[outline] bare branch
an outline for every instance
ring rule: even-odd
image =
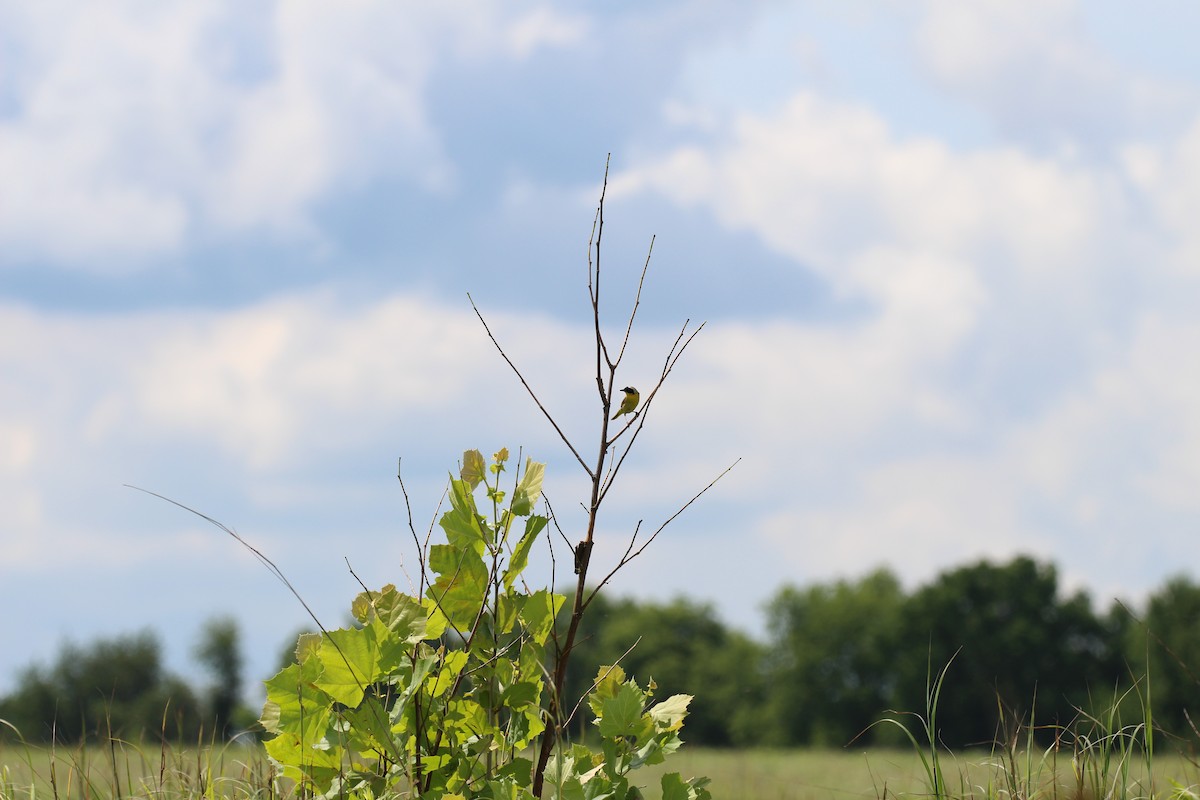
[[[504,360],[515,373],[535,403],[554,428],[566,445],[590,477],[592,472],[577,451],[550,413],[545,408],[520,371],[507,355],[496,339],[468,292],[468,298],[474,310],[484,327],[487,334]]]
[[[631,311],[623,341],[614,366],[619,365],[623,357],[630,337],[631,331],[640,303],[640,297],[650,262],[654,244],[656,237],[652,235],[642,272],[640,277],[633,307]]]
[[[661,375],[634,418],[608,442],[611,447],[636,421],[637,425],[624,449],[616,459],[610,470],[604,477],[599,495],[601,501],[611,487],[620,468],[645,424],[649,409],[657,393],[687,348],[698,334],[702,331],[707,323],[702,323],[684,340],[690,320],[686,320],[666,357]]]
[[[348,571],[354,579],[360,586],[364,592],[370,593],[370,591],[363,581],[362,581],[353,568],[347,556],[344,556],[344,560],[347,566]]]
[[[550,519],[556,529],[566,545],[570,548],[572,546],[570,541],[562,530],[558,523],[556,514],[553,511],[552,507],[544,490],[542,494],[542,499],[546,504],[547,508],[550,513]]]
[[[401,488],[407,513],[408,526],[416,546],[420,572],[418,587],[420,593],[424,592],[426,585],[426,562],[419,538],[414,525],[411,502],[404,483],[401,472],[402,459],[398,459],[397,472],[397,478]]]
[[[605,396],[603,385],[600,381],[601,369],[601,353],[611,372],[616,369],[609,355],[601,331],[599,305],[600,298],[601,244],[604,226],[604,209],[611,158],[610,153],[606,159],[605,170],[599,202],[593,227],[593,237],[589,241],[588,259],[589,271],[589,287],[593,311],[596,344],[597,378],[603,400]],[[594,272],[594,287],[590,281]],[[593,251],[595,255],[594,265],[592,258]]]
[[[667,526],[734,468],[742,460],[739,458],[731,464],[659,526],[643,544],[631,553],[632,539],[630,546],[617,564],[592,591],[586,600],[589,604],[591,600],[602,587],[623,567],[644,552],[647,548]]]
[[[659,380],[643,397],[642,408],[631,418],[624,421],[616,435],[609,439],[610,415],[618,364],[623,360],[638,311],[655,239],[651,240],[622,342],[615,361],[610,355],[601,326],[600,312],[602,243],[609,165],[606,160],[605,176],[587,250],[588,290],[592,311],[595,352],[595,381],[603,414],[594,466],[586,471],[591,479],[590,500],[585,506],[586,529],[576,545],[572,545],[556,522],[556,528],[574,554],[575,588],[569,621],[562,633],[555,627],[551,632],[554,649],[554,669],[548,678],[549,704],[544,715],[545,729],[542,733],[533,774],[532,789],[535,796],[541,796],[545,772],[554,747],[576,710],[564,718],[562,702],[568,662],[575,645],[586,606],[595,596],[595,589],[586,599],[588,574],[599,512],[606,494],[645,423],[649,407],[680,357],[704,325],[689,333],[690,320],[686,321],[667,354]],[[636,550],[637,531],[617,566],[600,585],[606,584],[619,568],[640,554],[648,542]],[[616,442],[631,430],[629,439],[618,459]],[[555,565],[552,537],[548,537],[553,569]],[[577,459],[583,463],[578,453],[572,448]]]

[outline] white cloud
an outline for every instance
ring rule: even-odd
[[[0,315],[5,335],[0,346],[0,369],[6,380],[0,412],[0,473],[5,475],[3,540],[7,567],[51,554],[87,556],[90,548],[64,542],[87,535],[78,510],[102,492],[106,507],[119,484],[149,475],[172,484],[198,474],[219,473],[250,496],[297,496],[287,488],[321,473],[325,462],[392,442],[387,459],[417,449],[437,448],[446,458],[435,467],[445,469],[465,446],[489,446],[473,437],[518,435],[514,420],[537,435],[514,444],[546,445],[552,435],[530,410],[517,382],[493,350],[471,309],[451,309],[423,296],[396,295],[351,303],[324,292],[286,297],[228,311],[79,316],[40,312],[9,304]],[[588,392],[584,374],[571,381],[586,349],[586,334],[538,317],[488,313],[489,324],[565,424],[573,421],[563,397]],[[333,479],[325,491],[350,497]]]
[[[928,251],[985,265],[997,263],[1040,274],[1074,268],[1093,251],[1094,234],[1123,210],[1124,199],[1110,177],[1008,148],[959,153],[932,139],[896,140],[885,121],[867,108],[844,105],[802,91],[772,116],[741,116],[726,139],[708,149],[688,145],[643,160],[641,165],[621,173],[613,183],[615,192],[654,191],[684,206],[705,206],[728,228],[752,230],[777,250],[792,257],[845,291],[858,292],[865,287],[843,271],[842,263],[856,252],[879,246]]]
[[[579,44],[588,32],[589,26],[588,20],[578,15],[565,15],[548,7],[542,7],[534,10],[511,23],[504,32],[511,50],[518,58],[526,58],[539,49],[546,46],[561,47]]]
[[[456,175],[426,109],[429,75],[447,58],[523,58],[539,48],[569,46],[586,31],[586,20],[539,6],[524,12],[496,4],[475,5],[468,15],[456,6],[419,6],[375,2],[335,5],[281,3],[253,12],[236,3],[148,5],[131,1],[100,6],[38,4],[5,9],[4,22],[22,44],[20,60],[0,78],[0,95],[11,95],[12,112],[0,117],[0,243],[11,258],[53,261],[95,270],[136,270],[140,257],[180,251],[194,237],[262,229],[286,236],[313,236],[309,215],[315,203],[335,191],[385,177],[399,178],[432,192],[450,190]]]
[[[1090,36],[1087,4],[1072,0],[1020,3],[991,0],[966,4],[947,0],[928,0],[912,40],[913,56],[923,64],[933,81],[966,103],[984,111],[1007,139],[1053,150],[1104,149],[1135,132],[1149,131],[1165,121],[1175,119],[1195,106],[1196,88],[1144,76],[1136,67],[1122,63]],[[1151,26],[1169,25],[1160,17]]]
[[[649,193],[710,214],[725,228],[750,232],[821,280],[849,310],[834,318],[715,325],[693,355],[702,367],[684,377],[686,399],[664,422],[678,438],[687,427],[709,425],[703,443],[722,453],[753,455],[732,483],[743,493],[748,479],[788,495],[782,502],[763,501],[753,531],[774,544],[806,578],[856,573],[875,563],[889,563],[915,580],[968,558],[1029,552],[1064,563],[1114,593],[1137,594],[1184,558],[1182,533],[1197,508],[1189,488],[1200,478],[1200,374],[1191,368],[1196,348],[1194,261],[1200,250],[1194,224],[1196,125],[1165,148],[1152,142],[1120,145],[1098,161],[1030,151],[1008,144],[959,151],[933,138],[899,138],[877,112],[801,91],[774,113],[741,116],[717,134],[706,124],[688,141],[644,159],[611,182],[616,198]],[[997,8],[998,41],[931,54],[946,64],[967,59],[966,73],[982,75],[1043,40],[1018,16]],[[956,26],[988,31],[980,10],[945,6],[940,37]],[[1132,536],[1144,545],[1136,571],[1122,549]],[[1042,8],[1066,26],[1070,5]]]

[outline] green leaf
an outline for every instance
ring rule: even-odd
[[[391,736],[388,713],[383,704],[377,697],[367,696],[358,708],[348,709],[343,712],[350,725],[348,739],[357,751],[373,751],[382,756],[397,757],[396,746],[391,740]]]
[[[465,666],[469,657],[467,651],[455,650],[447,653],[442,665],[430,690],[430,695],[436,698],[442,695],[453,685],[454,681]]]
[[[387,584],[381,590],[361,592],[355,599],[352,605],[352,613],[356,620],[365,625],[371,620],[377,618],[382,622],[395,638],[413,644],[428,638],[426,632],[428,612],[419,600],[398,591],[393,584]]]
[[[376,630],[372,625],[359,629],[341,629],[328,632],[323,638],[317,656],[324,670],[316,685],[336,701],[352,707],[357,706],[362,700],[365,687],[384,676],[380,669],[379,652]]]
[[[688,784],[684,782],[679,773],[664,774],[661,778],[662,800],[691,800],[691,796]]]
[[[460,549],[471,547],[480,557],[484,552],[488,538],[482,526],[471,488],[466,482],[452,480],[449,495],[452,509],[444,513],[439,522],[446,534],[450,545]]]
[[[421,600],[422,607],[425,611],[427,615],[427,619],[425,633],[426,640],[437,640],[443,635],[448,627],[448,620],[438,607],[436,602],[430,598],[426,597]]]
[[[562,607],[566,599],[563,595],[555,594],[543,589],[531,594],[520,612],[520,618],[533,639],[539,645],[544,644],[552,629],[558,612]]]
[[[525,530],[512,554],[508,567],[504,575],[503,582],[506,590],[511,591],[517,579],[527,566],[530,552],[540,533],[547,525],[549,519],[543,516],[535,515],[529,517],[526,521]]]
[[[473,491],[483,479],[486,466],[482,453],[476,449],[464,451],[460,473],[461,480],[468,484]]]
[[[602,703],[607,699],[614,697],[626,680],[624,669],[618,665],[601,665],[598,670],[597,675],[594,681],[595,687],[588,696],[588,703],[594,715],[598,717],[602,715]]]
[[[531,785],[533,763],[529,759],[517,757],[500,768],[497,772],[498,777],[512,778],[518,786],[527,787]]]
[[[503,635],[511,632],[527,600],[527,596],[511,593],[504,593],[499,596],[497,626],[497,630]]]
[[[636,735],[639,731],[645,695],[637,686],[630,682],[621,685],[615,696],[601,702],[599,731],[604,738],[611,738]]]
[[[266,730],[277,733],[287,732],[301,736],[305,741],[314,742],[324,737],[331,714],[332,704],[330,697],[315,687],[313,682],[321,674],[321,665],[317,659],[311,659],[302,664],[292,664],[265,682],[267,700],[260,720]]]
[[[472,550],[460,550],[448,545],[435,545],[430,548],[430,568],[439,575],[427,591],[427,596],[435,601],[439,610],[460,633],[468,631],[486,600],[488,589],[488,570],[481,558]]]
[[[325,749],[317,748],[307,743],[298,735],[291,733],[283,733],[265,743],[264,747],[269,756],[278,763],[284,766],[284,776],[297,780],[304,776],[321,785],[327,785],[336,776],[341,757],[340,749]]]
[[[311,655],[315,654],[320,645],[321,637],[321,633],[302,633],[298,638],[297,646],[295,651],[297,663],[304,663]]]
[[[371,600],[376,615],[393,636],[411,644],[415,644],[429,637],[426,632],[428,613],[421,602],[416,598],[396,590],[395,586],[389,584],[377,593],[372,593]]]
[[[501,698],[503,704],[513,710],[519,709],[526,705],[537,703],[540,698],[541,684],[527,681],[521,681],[508,686],[503,692]]]
[[[516,489],[511,507],[512,513],[521,516],[529,516],[541,495],[545,472],[545,463],[534,462],[531,458],[527,458],[526,468],[523,476]]]

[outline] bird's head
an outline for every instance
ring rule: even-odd
[[[621,390],[627,395],[637,394],[639,392],[635,388],[627,386]]]

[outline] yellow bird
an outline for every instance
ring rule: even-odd
[[[617,412],[613,417],[613,420],[622,415],[633,412],[640,400],[640,395],[637,389],[632,387],[627,386],[622,389],[624,396]]]

